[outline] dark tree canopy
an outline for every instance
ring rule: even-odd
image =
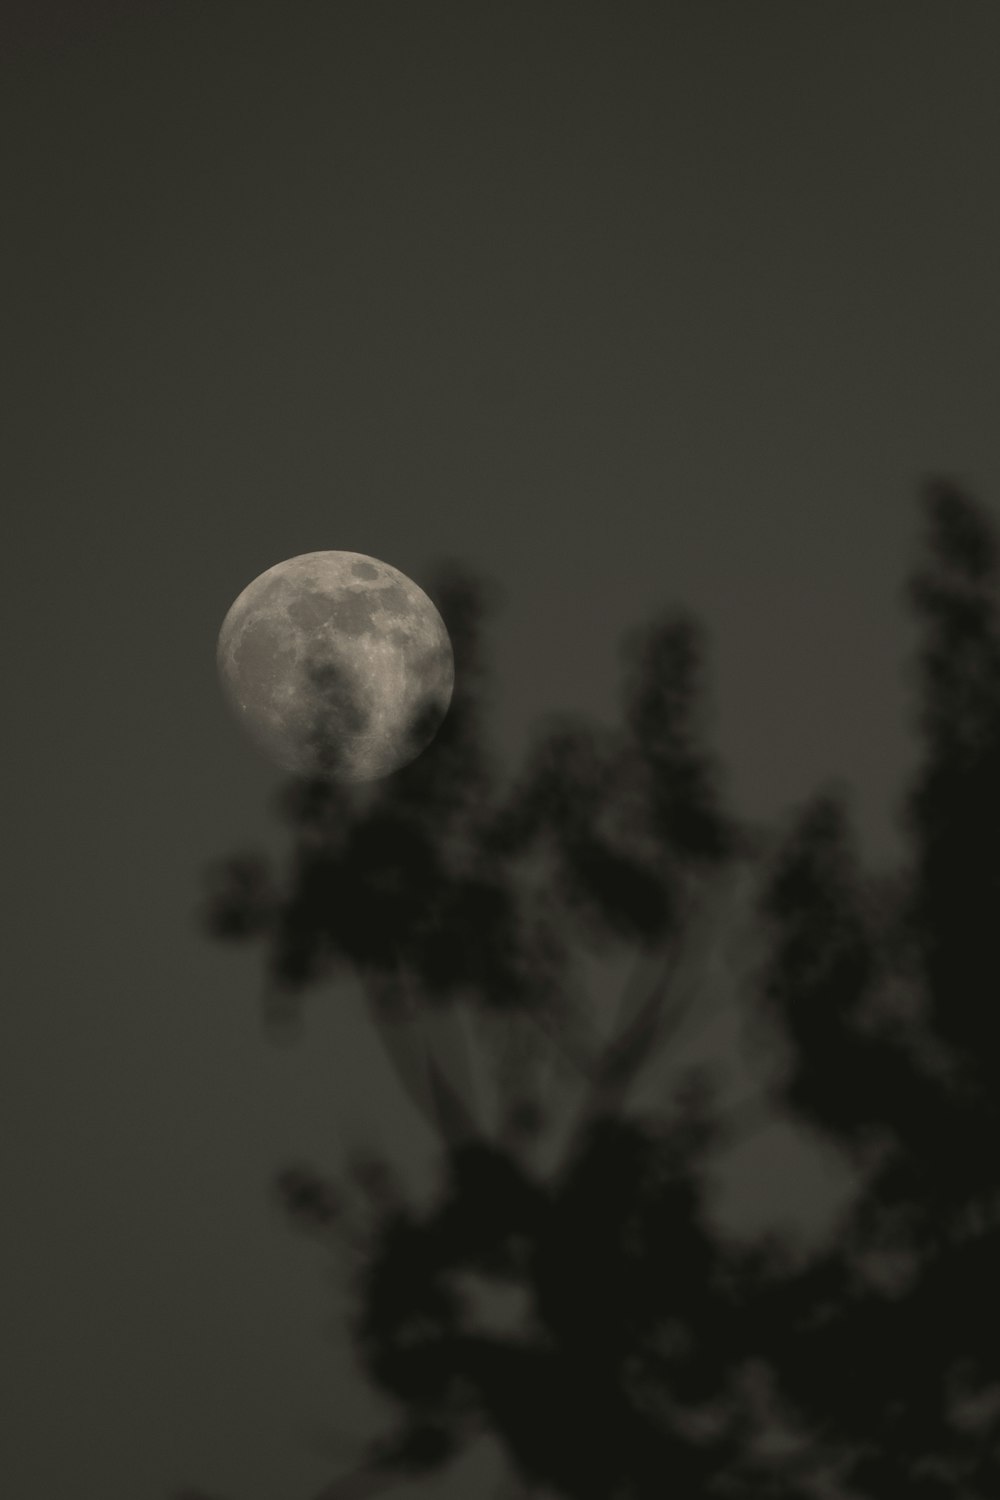
[[[284,872],[244,853],[216,869],[206,911],[214,935],[261,944],[271,1014],[289,1020],[318,981],[358,973],[403,1088],[441,1134],[444,1168],[434,1201],[415,1204],[384,1163],[366,1162],[336,1184],[298,1165],[277,1183],[292,1220],[318,1234],[361,1242],[351,1331],[364,1374],[397,1404],[398,1421],[324,1497],[345,1500],[443,1467],[483,1430],[499,1437],[523,1486],[574,1500],[663,1500],[664,1496],[980,1499],[1000,1493],[1000,1342],[993,1285],[1000,1231],[1000,1171],[995,1164],[1000,885],[1000,667],[996,543],[984,512],[950,484],[928,486],[922,559],[906,593],[921,639],[915,681],[921,761],[905,802],[907,867],[886,882],[863,870],[842,796],[822,792],[803,805],[776,844],[754,834],[724,806],[719,770],[704,744],[701,634],[689,618],[669,612],[625,642],[621,727],[612,731],[557,719],[540,734],[521,772],[507,782],[487,754],[481,636],[486,589],[453,565],[432,590],[456,648],[454,704],[430,750],[394,776],[360,793],[317,782],[290,785],[281,804],[292,842]],[[834,1234],[805,1257],[775,1235],[756,1245],[726,1239],[705,1212],[709,1162],[734,1129],[709,1074],[676,1072],[657,1113],[628,1107],[637,1075],[668,1047],[689,1008],[679,969],[706,952],[694,938],[728,874],[741,864],[757,871],[756,927],[763,955],[741,1003],[748,1035],[781,1044],[770,1106],[832,1143],[853,1166],[858,1187]],[[402,1042],[398,1021],[464,1006],[507,1021],[508,1048],[496,1055],[497,1117],[479,1119],[430,1043]],[[537,1152],[550,1107],[536,1070],[541,1039],[572,1061],[584,1100],[557,1168],[542,1171]],[[640,958],[609,1038],[598,1035],[581,1004],[581,955],[622,951]],[[517,1312],[499,1324],[487,1310],[501,1292]]]

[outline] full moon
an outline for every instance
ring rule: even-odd
[[[447,629],[432,601],[411,579],[385,562],[354,552],[320,551],[297,556],[269,567],[242,591],[227,612],[218,637],[217,662],[224,693],[248,735],[273,762],[292,774],[357,783],[382,778],[410,762],[431,742],[447,712],[454,683],[453,655]]]

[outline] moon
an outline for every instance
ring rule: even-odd
[[[294,775],[362,783],[385,777],[413,760],[430,743],[449,709],[454,682],[454,661],[447,629],[432,601],[411,579],[387,563],[366,555],[347,551],[317,551],[279,562],[255,578],[236,598],[223,620],[217,643],[217,664],[224,694],[247,734],[272,762]]]

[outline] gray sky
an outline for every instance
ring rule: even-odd
[[[332,1160],[347,1140],[397,1137],[410,1129],[351,995],[318,1004],[297,1047],[281,1052],[260,1033],[254,955],[208,945],[193,924],[202,867],[237,846],[272,840],[272,776],[231,724],[214,676],[214,637],[233,597],[266,566],[303,551],[338,548],[377,555],[422,582],[440,556],[455,556],[496,578],[504,598],[492,638],[497,743],[513,754],[540,713],[563,707],[613,715],[620,634],[668,601],[691,607],[710,628],[714,734],[742,812],[769,818],[833,775],[850,781],[868,852],[893,856],[893,797],[910,753],[902,579],[915,549],[915,486],[930,471],[954,475],[991,505],[999,494],[1000,14],[992,0],[632,3],[109,3],[31,7],[4,25],[0,83],[6,367],[8,884],[3,1069],[5,1471],[16,1494],[159,1500],[184,1479],[243,1500],[304,1500],[335,1465],[307,1451],[324,1422],[349,1432],[370,1410],[348,1375],[321,1257],[290,1234],[266,1202],[268,1175],[291,1154]]]

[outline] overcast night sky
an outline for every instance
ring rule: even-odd
[[[918,542],[917,488],[928,474],[949,474],[992,508],[1000,495],[1000,12],[992,0],[745,0],[242,3],[38,3],[3,21],[0,78],[6,372],[8,877],[1,1094],[4,1115],[3,1444],[10,1493],[37,1499],[163,1500],[184,1482],[239,1500],[304,1500],[350,1456],[352,1433],[374,1409],[352,1376],[322,1256],[290,1233],[267,1194],[271,1173],[291,1155],[328,1159],[357,1139],[388,1144],[411,1128],[353,998],[314,1006],[295,1046],[277,1048],[260,1026],[257,954],[213,945],[196,924],[203,868],[239,847],[276,844],[275,777],[233,724],[216,682],[215,641],[224,613],[245,584],[273,563],[306,551],[341,548],[380,557],[422,584],[450,556],[497,583],[490,643],[496,747],[514,757],[540,715],[561,708],[614,717],[620,636],[670,602],[692,609],[709,630],[712,731],[739,811],[767,820],[833,777],[849,783],[865,849],[875,861],[899,855],[894,807],[912,751],[906,670],[912,643],[901,590]]]

